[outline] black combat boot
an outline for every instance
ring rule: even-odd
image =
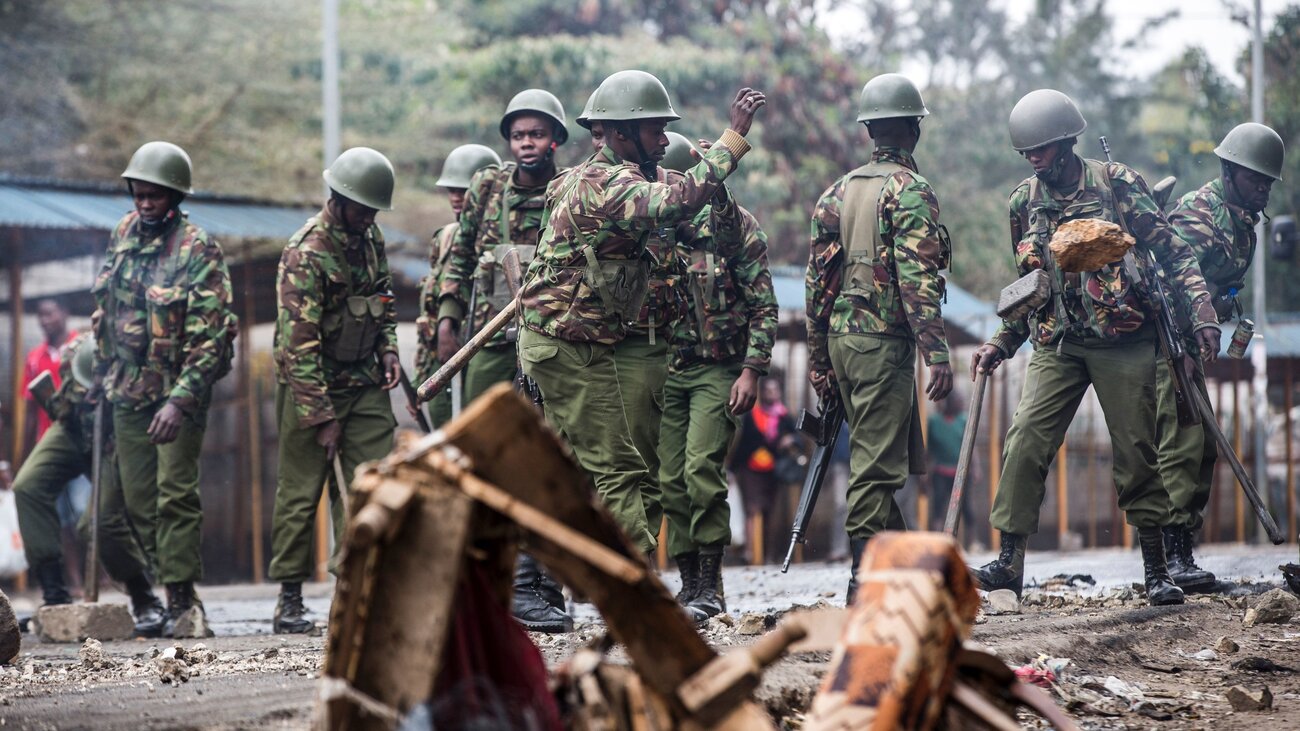
[[[282,582],[281,589],[273,617],[273,632],[277,634],[302,634],[310,632],[314,628],[314,623],[306,618],[307,612],[303,602],[301,582]]]
[[[66,576],[63,561],[59,559],[51,559],[32,567],[32,572],[42,588],[43,600],[43,605],[47,606],[69,604],[72,600],[66,584]]]
[[[167,599],[166,618],[162,627],[162,637],[173,637],[177,620],[187,611],[194,606],[194,591],[192,582],[165,583]]]
[[[131,601],[133,614],[135,621],[134,629],[136,637],[147,638],[156,638],[161,636],[166,616],[165,607],[153,591],[151,583],[147,575],[141,573],[125,582]]]
[[[573,631],[573,620],[564,610],[564,601],[560,585],[542,571],[540,566],[532,556],[521,552],[518,556],[514,579],[514,594],[512,604],[512,615],[527,629],[534,632],[553,633],[564,633]]]
[[[690,614],[698,623],[726,611],[725,595],[722,580],[723,546],[708,546],[701,549],[698,556],[698,574],[695,594],[688,607]]]
[[[982,590],[991,591],[1002,589],[1010,589],[1020,598],[1023,589],[1025,552],[1028,536],[1001,532],[1000,537],[1000,552],[997,559],[973,571],[974,577]]]
[[[695,596],[698,590],[699,570],[699,552],[688,552],[673,557],[678,568],[681,580],[681,588],[675,599],[683,606],[688,606]]]
[[[1216,577],[1212,573],[1202,569],[1196,564],[1193,554],[1194,542],[1192,529],[1182,526],[1170,525],[1162,529],[1168,572],[1174,584],[1187,593],[1195,593],[1211,591],[1217,583]]]
[[[851,567],[850,578],[846,592],[846,607],[851,607],[854,602],[858,588],[857,575],[863,553],[869,540],[862,538],[855,538],[850,536]]]
[[[1139,541],[1144,564],[1144,580],[1149,604],[1156,606],[1183,604],[1185,599],[1183,591],[1174,584],[1169,574],[1165,559],[1164,540],[1161,529],[1156,527],[1139,528]]]

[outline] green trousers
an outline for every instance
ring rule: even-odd
[[[653,550],[657,544],[656,537],[648,528],[640,487],[647,480],[645,463],[633,442],[624,408],[619,374],[613,346],[560,340],[521,327],[519,345],[524,372],[536,382],[542,392],[546,419],[569,444],[581,466],[588,473],[601,500],[632,541],[643,551]]]
[[[668,345],[665,339],[658,337],[652,345],[646,335],[631,334],[613,348],[625,413],[633,442],[647,467],[647,475],[640,488],[648,529],[657,535],[664,516],[659,478],[660,458],[659,452],[660,426],[664,410],[664,388],[668,373]]]
[[[1158,461],[1160,474],[1170,498],[1170,524],[1198,530],[1203,522],[1203,512],[1209,501],[1218,451],[1213,438],[1202,425],[1179,427],[1173,378],[1164,358],[1157,358],[1156,370],[1158,409],[1157,413]],[[1196,358],[1194,384],[1207,404],[1211,404],[1205,381],[1203,362]]]
[[[317,427],[300,427],[288,385],[279,384],[276,391],[279,437],[277,485],[272,524],[272,556],[268,576],[276,582],[298,582],[309,580],[313,574],[313,530],[322,491],[328,485],[335,551],[341,546],[346,520],[338,490],[348,487],[336,485],[332,463],[326,458],[326,450],[316,442]],[[336,418],[342,426],[339,454],[344,474],[350,480],[359,464],[385,457],[392,449],[396,421],[393,415],[389,393],[377,385],[329,392]]]
[[[885,530],[905,530],[906,522],[894,494],[905,485],[909,474],[909,433],[914,415],[915,365],[915,343],[908,339],[860,334],[839,334],[829,338],[829,351],[845,413],[850,443],[850,472],[847,496],[846,531],[851,538],[868,539]]]
[[[13,487],[20,528],[28,564],[34,566],[50,561],[64,559],[60,538],[61,530],[55,503],[68,482],[83,473],[92,479],[90,445],[60,421],[56,421],[39,441],[17,474]],[[111,578],[123,583],[147,572],[147,565],[129,525],[116,463],[110,446],[104,456],[99,503],[100,557]],[[89,541],[90,511],[86,510],[78,527],[84,540]]]
[[[701,363],[669,374],[664,390],[664,405],[659,454],[663,512],[668,518],[667,546],[670,555],[677,556],[708,546],[727,546],[731,543],[730,516],[724,462],[738,422],[728,409],[731,388],[743,368],[738,364]]]
[[[1089,384],[1094,388],[1105,418],[1113,449],[1113,477],[1120,509],[1125,511],[1128,524],[1139,527],[1161,527],[1168,521],[1169,500],[1158,470],[1156,443],[1156,374],[1155,341],[1146,334],[1120,341],[1064,341],[1059,355],[1055,347],[1036,348],[1030,359],[1021,396],[1005,442],[1003,471],[991,512],[991,525],[1001,531],[1019,535],[1034,534],[1038,529],[1040,508],[1046,492],[1045,478]]]
[[[147,433],[154,416],[165,401],[137,411],[117,404],[113,409],[119,472],[129,519],[151,564],[156,567],[158,581],[162,583],[195,582],[202,580],[201,537],[202,517],[199,462],[207,415],[206,404],[194,414],[184,414],[177,438],[168,444],[153,445]]]
[[[467,406],[490,388],[498,383],[514,381],[517,373],[517,357],[515,348],[511,343],[503,346],[484,348],[471,359],[464,371],[464,398],[463,405]]]

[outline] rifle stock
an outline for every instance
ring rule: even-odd
[[[781,571],[787,573],[797,545],[805,542],[807,527],[817,500],[839,437],[841,424],[844,420],[844,409],[841,400],[837,396],[821,402],[818,415],[804,410],[797,428],[813,438],[816,444],[801,491],[792,529],[791,539]]]

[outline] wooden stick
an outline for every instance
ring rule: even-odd
[[[964,682],[959,681],[954,684],[951,695],[952,699],[975,716],[981,721],[997,731],[1020,731],[1020,726],[1016,721],[1005,714],[992,703]]]
[[[981,370],[976,377],[974,392],[968,408],[968,418],[961,446],[943,532],[955,537],[960,520],[965,484],[967,480],[979,425],[988,373]]]
[[[483,349],[493,336],[507,326],[514,317],[518,301],[518,296],[494,317],[459,350],[432,376],[419,386],[417,394],[421,403],[427,402],[443,389],[453,376],[461,371],[476,354]]]

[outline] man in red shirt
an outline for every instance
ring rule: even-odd
[[[26,357],[24,383],[28,383],[43,371],[48,370],[53,378],[53,386],[56,391],[60,384],[59,366],[63,350],[77,333],[67,328],[67,311],[56,299],[43,299],[37,305],[38,321],[46,340],[31,350]],[[23,393],[27,401],[27,415],[24,444],[24,454],[28,453],[45,433],[52,423],[48,414],[36,404],[29,391]]]

